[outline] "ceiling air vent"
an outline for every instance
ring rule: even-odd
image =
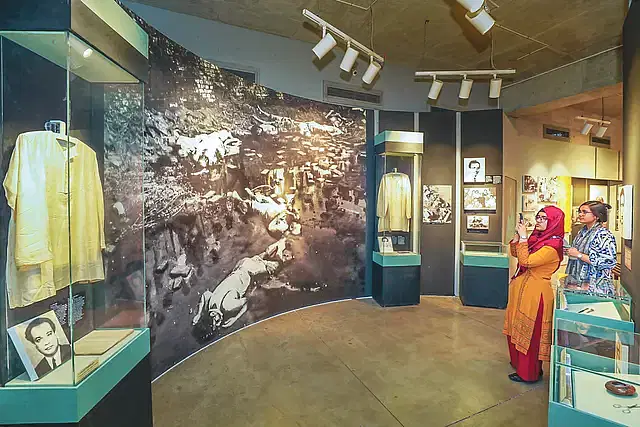
[[[611,138],[609,137],[599,137],[592,135],[591,134],[590,145],[603,148],[611,148]]]
[[[551,125],[543,125],[543,138],[561,141],[570,142],[570,131],[569,129]]]
[[[337,103],[350,106],[361,106],[365,107],[380,106],[382,105],[382,92],[371,90],[365,90],[355,86],[346,85],[338,83],[324,81],[324,100],[328,102]]]

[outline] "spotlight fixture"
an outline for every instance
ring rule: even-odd
[[[586,121],[585,121],[584,125],[581,131],[582,136],[583,135],[585,135],[589,134],[594,125],[593,124]]]
[[[318,58],[322,58],[332,49],[337,45],[336,39],[341,40],[346,43],[347,49],[340,65],[340,69],[347,72],[351,71],[360,53],[362,53],[370,58],[370,63],[362,78],[363,82],[367,84],[371,84],[381,69],[384,63],[384,58],[380,55],[365,46],[343,32],[308,10],[304,9],[302,13],[304,17],[315,23],[323,29],[323,38],[312,50]]]
[[[475,13],[479,10],[484,7],[485,3],[485,0],[457,0],[457,2],[469,12],[471,13]]]
[[[473,80],[469,79],[468,80],[466,75],[464,75],[462,80],[461,83],[459,95],[460,100],[461,99],[469,99],[472,88],[473,82]]]
[[[315,46],[312,50],[318,59],[321,59],[338,44],[335,39],[331,34],[332,33],[327,32],[326,27],[323,27],[323,37]]]
[[[489,98],[494,99],[496,99],[500,97],[501,90],[502,84],[502,79],[497,77],[494,73],[493,78],[490,82],[489,97]]]
[[[359,54],[357,50],[353,49],[349,40],[347,43],[347,49],[340,65],[340,69],[346,72],[350,72],[354,65],[357,59]]]
[[[432,100],[437,100],[439,96],[443,86],[443,82],[442,81],[437,79],[435,75],[433,76],[433,80],[428,96],[428,98]]]
[[[495,21],[483,7],[476,13],[469,13],[465,14],[465,18],[483,35],[484,35],[495,25]]]
[[[607,126],[601,125],[598,129],[596,133],[596,135],[599,139],[600,138],[604,137],[605,133],[607,132],[608,128]]]
[[[371,57],[371,61],[369,65],[362,78],[363,82],[367,84],[371,84],[379,72],[381,68],[381,64],[380,66],[377,62],[375,62],[373,57]]]
[[[603,137],[610,126],[611,122],[603,119],[598,119],[587,117],[581,116],[577,116],[575,119],[585,121],[580,133],[583,135],[589,134],[593,128],[596,123],[599,127],[596,133],[596,137]]]
[[[490,80],[489,94],[490,98],[499,98],[501,91],[502,79],[497,76],[516,74],[516,69],[506,69],[502,70],[479,70],[457,71],[418,71],[414,74],[417,79],[422,78],[431,77],[433,80],[429,94],[429,99],[436,100],[439,95],[443,85],[443,81],[437,80],[437,77],[447,76],[454,77],[463,77],[458,98],[464,99],[468,99],[473,85],[473,80],[466,77],[471,76],[479,76],[486,79],[489,75],[494,77]]]

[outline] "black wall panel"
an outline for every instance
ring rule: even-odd
[[[466,112],[462,114],[462,158],[473,158],[484,157],[486,162],[486,175],[503,175],[503,115],[502,110],[483,110],[479,111]],[[489,232],[485,234],[469,233],[466,228],[467,214],[474,212],[463,212],[461,223],[461,237],[463,241],[502,242],[502,185],[485,184],[489,187],[495,187],[497,196],[497,211],[489,213],[490,219]],[[462,194],[464,198],[464,188],[484,186],[480,184],[464,184]],[[486,216],[487,212],[477,212],[478,214]]]
[[[382,132],[386,130],[403,131],[414,131],[414,112],[381,111],[379,111],[379,132]]]
[[[456,164],[456,111],[438,111],[437,112],[421,113],[419,119],[419,129],[424,135],[425,145],[422,166],[422,185],[450,185],[452,189],[452,207],[455,211],[457,204],[455,198]],[[452,217],[452,224],[421,224],[421,248],[422,254],[421,277],[421,293],[429,295],[454,295],[455,255],[455,222]]]
[[[624,161],[624,184],[630,184],[634,186],[634,193],[633,198],[636,207],[640,205],[640,169],[637,165],[640,155],[640,30],[640,3],[636,0],[630,7],[623,29],[623,86],[624,90],[623,99],[623,125],[624,141],[623,145]],[[640,306],[638,302],[640,298],[640,253],[637,249],[632,255],[632,270],[628,270],[623,263],[622,270],[622,282],[633,299],[632,315],[636,325],[636,330],[640,332]],[[634,208],[634,225],[633,236],[636,243],[640,238],[640,209]],[[623,252],[632,250],[629,244],[623,244]]]

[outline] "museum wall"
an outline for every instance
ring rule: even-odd
[[[312,44],[305,42],[254,31],[192,16],[181,14],[128,1],[122,1],[151,25],[175,41],[204,59],[229,67],[236,66],[257,71],[258,83],[275,90],[318,101],[323,101],[323,81],[337,82],[362,87],[361,76],[366,64],[362,60],[358,62],[359,75],[350,81],[345,79],[338,66],[342,52],[341,48],[334,48],[336,57],[319,69],[313,62]],[[381,110],[410,111],[428,111],[427,98],[429,82],[414,82],[415,67],[386,63],[372,89],[383,92]],[[494,108],[489,103],[487,84],[475,82],[470,101],[465,105],[461,105],[458,99],[459,83],[445,84],[437,106],[444,108],[466,110]],[[301,31],[310,31],[301,27]]]
[[[150,37],[150,80],[145,93],[145,232],[147,299],[152,341],[152,364],[154,377],[205,346],[245,326],[277,314],[318,303],[365,295],[366,135],[365,110],[331,105],[296,97],[247,82],[193,54],[140,20]]]
[[[420,113],[419,118],[419,130],[424,133],[424,150],[422,168],[422,186],[449,186],[451,193],[449,215],[448,219],[443,220],[439,219],[437,224],[424,222],[421,226],[422,238],[421,293],[428,295],[454,295],[455,255],[455,211],[459,205],[455,199],[456,175],[456,111],[433,111],[428,113]]]
[[[633,198],[635,206],[633,218],[633,240],[625,242],[623,249],[623,260],[631,250],[631,270],[622,263],[622,281],[626,288],[633,298],[632,309],[632,315],[636,325],[636,331],[640,332],[640,306],[638,302],[640,298],[640,268],[636,267],[640,264],[639,250],[632,251],[633,241],[637,241],[640,237],[640,209],[637,209],[639,197],[640,171],[638,164],[640,156],[640,33],[640,4],[637,0],[631,4],[623,29],[623,73],[624,103],[623,111],[624,117],[624,145],[623,149],[625,154],[624,184],[633,185]]]

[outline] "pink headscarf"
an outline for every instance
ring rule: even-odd
[[[539,211],[546,213],[548,218],[547,227],[544,231],[534,230],[528,240],[529,253],[531,254],[548,245],[557,251],[559,258],[558,269],[563,259],[564,224],[565,216],[562,210],[554,206],[548,206]],[[519,265],[516,277],[526,272],[529,268]]]

